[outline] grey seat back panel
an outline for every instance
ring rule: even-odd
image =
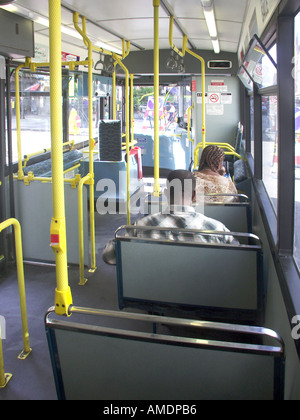
[[[201,247],[184,245],[179,243],[175,244],[164,244],[133,241],[121,241],[122,279],[123,294],[124,298],[131,298],[157,302],[175,303],[187,305],[210,306],[224,308],[235,308],[255,310],[257,306],[257,253],[252,250],[218,247]]]

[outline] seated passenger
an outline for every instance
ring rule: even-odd
[[[196,180],[194,176],[191,172],[184,170],[174,170],[167,176],[167,187],[165,191],[169,205],[167,209],[155,214],[150,214],[139,219],[134,224],[134,226],[145,226],[187,229],[187,232],[176,233],[170,229],[170,231],[150,230],[140,232],[131,231],[126,234],[146,238],[188,241],[223,243],[238,243],[231,235],[217,235],[212,236],[189,232],[188,229],[194,230],[196,229],[210,231],[230,232],[221,222],[207,217],[200,213],[197,213],[192,205],[192,201],[195,195]],[[115,247],[114,240],[110,240],[107,244],[103,252],[103,261],[109,264],[116,264]]]
[[[237,194],[237,190],[234,184],[230,179],[223,176],[225,169],[223,165],[225,155],[222,149],[215,145],[210,145],[205,147],[202,153],[199,165],[198,172],[194,172],[196,179],[196,199],[198,203],[203,195],[204,194]],[[231,196],[219,196],[215,197],[205,197],[204,202],[228,202],[237,201],[237,197]]]

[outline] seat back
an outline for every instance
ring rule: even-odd
[[[55,315],[52,310],[46,317],[46,330],[58,397],[62,400],[205,400],[233,400],[258,399],[262,400],[283,399],[283,377],[284,371],[283,356],[283,344],[275,332],[259,328],[172,318],[72,307],[72,317],[55,319]],[[235,336],[237,329],[242,335],[246,333],[252,335],[251,344],[246,340],[222,341],[224,333]],[[151,329],[152,322],[167,324],[168,328],[162,328],[159,334],[154,334]],[[221,338],[213,340],[202,339],[205,330],[216,334]],[[272,345],[258,345],[252,343],[254,339],[263,340],[272,338]],[[97,315],[96,323],[89,324],[83,321],[90,314]],[[179,333],[192,325],[195,332],[190,335]],[[84,317],[75,323],[76,316]]]
[[[245,240],[246,244],[236,244],[238,245],[180,241],[158,240],[144,237],[154,228],[140,228],[125,226],[116,231],[116,249],[119,304],[120,308],[129,307],[138,307],[149,310],[157,310],[164,311],[170,309],[195,311],[201,316],[234,320],[257,322],[261,318],[263,306],[262,251],[259,239],[253,235],[247,234],[234,234],[240,241]],[[170,230],[156,227],[155,231],[163,237]],[[193,234],[202,234],[206,237],[217,234],[194,230]],[[188,233],[185,229],[171,229],[173,234],[177,235],[181,232]],[[255,241],[255,245],[248,245],[249,238]],[[222,236],[226,234],[217,232]]]

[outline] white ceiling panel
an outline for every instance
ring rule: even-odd
[[[225,41],[220,41],[220,47],[221,51],[225,51],[234,53],[236,52],[238,47],[238,43],[236,41],[236,43]]]
[[[207,50],[212,50],[212,43],[210,39],[204,40],[206,39],[196,39],[192,38],[191,40],[196,49]]]
[[[242,23],[244,19],[245,12],[248,1],[249,0],[214,0],[214,8],[215,12],[216,20],[222,20]]]
[[[73,28],[73,19],[72,12],[76,11],[87,19],[87,33],[94,42],[100,41],[118,48],[122,48],[122,38],[130,41],[132,50],[139,49],[153,49],[153,17],[154,13],[153,0],[61,0],[62,10],[62,24]],[[159,11],[160,48],[169,48],[169,14],[174,15],[175,20],[173,34],[173,38],[177,47],[181,49],[183,33],[187,35],[193,46],[198,49],[211,49],[212,47],[205,20],[200,0],[161,0]],[[248,2],[253,0],[214,0],[214,5],[219,42],[223,51],[237,52],[237,48]],[[35,20],[37,16],[48,18],[48,0],[16,0],[10,7],[21,8],[15,12]],[[45,28],[40,25],[35,25],[35,30],[39,33],[46,33]],[[78,40],[74,39],[72,43],[77,45]],[[79,23],[81,27],[81,17]]]
[[[61,4],[69,7],[73,10],[77,11],[81,14],[83,14],[87,17],[100,22],[108,21],[112,19],[148,18],[153,17],[154,12],[153,9],[153,0],[102,0],[98,1],[92,0],[64,0]],[[165,17],[166,15],[164,11],[160,7],[160,15]]]
[[[187,34],[190,39],[194,37],[198,38],[198,39],[202,38],[204,39],[209,38],[206,22],[204,19],[190,18],[180,18],[179,21],[181,25],[185,30],[184,32]]]
[[[172,9],[175,15],[179,18],[189,18],[192,16],[196,18],[200,18],[204,19],[204,16],[200,0],[186,0],[182,1],[174,0],[168,0],[163,2]]]
[[[219,40],[229,41],[234,42],[238,42],[240,33],[242,27],[240,23],[230,22],[224,21],[220,21],[217,23],[218,35]]]

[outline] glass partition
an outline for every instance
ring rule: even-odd
[[[267,51],[257,36],[255,35],[252,40],[248,51],[247,52],[243,61],[243,67],[247,70],[248,76],[250,76],[253,82],[260,88],[264,88],[272,86],[277,85],[277,79],[276,56],[276,47],[274,47],[269,51]]]

